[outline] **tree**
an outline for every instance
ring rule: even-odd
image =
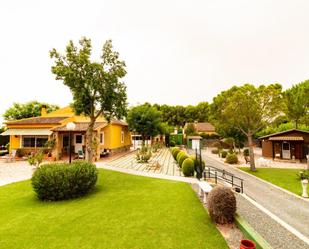
[[[23,104],[21,103],[13,103],[13,106],[6,110],[6,111],[3,116],[7,121],[23,119],[23,118],[27,118],[36,117],[41,115],[41,112],[42,106],[46,106],[46,109],[47,113],[48,113],[56,110],[60,108],[56,105],[49,104],[36,101],[31,101]]]
[[[295,122],[295,128],[297,129],[300,122],[301,121],[308,124],[309,120],[309,80],[303,82],[293,86],[284,92],[286,106],[285,111],[286,114],[289,119]]]
[[[127,100],[126,91],[126,87],[124,83],[119,80],[126,75],[125,66],[125,62],[119,59],[119,53],[112,50],[112,41],[108,39],[103,46],[100,62],[95,62],[90,59],[92,49],[91,40],[83,37],[79,42],[79,47],[75,46],[71,40],[65,49],[65,55],[58,53],[56,49],[50,50],[50,56],[55,59],[55,63],[52,67],[52,73],[56,75],[56,80],[62,80],[64,84],[70,88],[73,96],[73,101],[72,108],[77,115],[82,114],[89,117],[90,121],[87,129],[86,138],[86,156],[88,161],[92,161],[93,155],[94,145],[96,141],[93,137],[94,125],[98,117],[103,115],[109,123],[112,117],[122,118],[126,113]]]
[[[147,103],[142,105],[136,106],[130,109],[128,113],[127,120],[129,127],[130,130],[137,133],[141,135],[142,137],[143,144],[148,136],[152,137],[157,135],[161,133],[162,129],[162,124],[161,113],[154,107]]]
[[[194,123],[188,123],[186,128],[185,130],[185,134],[188,135],[196,135],[197,133]]]
[[[214,114],[217,122],[227,123],[231,126],[236,128],[244,134],[246,135],[248,142],[250,153],[250,170],[255,171],[255,167],[253,147],[253,137],[255,133],[268,124],[282,111],[282,87],[278,84],[273,84],[266,86],[262,85],[257,88],[250,84],[246,84],[240,87],[233,87],[227,91],[223,92],[214,98],[214,110],[217,110]]]

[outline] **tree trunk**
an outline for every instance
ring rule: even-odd
[[[93,118],[92,117],[88,127],[86,134],[86,160],[89,162],[93,162],[93,137],[94,127],[95,119]]]
[[[248,139],[249,150],[250,160],[250,170],[252,171],[256,171],[254,157],[253,142],[253,137],[251,133],[248,133],[247,137]]]

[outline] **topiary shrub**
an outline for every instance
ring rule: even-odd
[[[227,154],[225,162],[229,164],[237,164],[238,162],[238,158],[236,154],[232,153],[233,154]]]
[[[223,150],[222,152],[221,150],[221,156],[222,158],[226,158],[226,157],[228,153],[228,152]]]
[[[176,160],[177,156],[180,151],[181,150],[177,147],[176,147],[172,149],[172,154],[175,160]]]
[[[194,176],[194,162],[191,157],[187,158],[183,161],[182,166],[182,171],[184,175],[184,176],[188,177],[189,176]]]
[[[211,153],[216,154],[220,153],[219,152],[219,149],[213,149],[212,148]]]
[[[174,147],[176,145],[175,142],[176,141],[170,141],[169,144],[170,147]]]
[[[178,164],[181,169],[183,163],[185,159],[189,158],[189,157],[185,152],[183,155],[182,153],[179,157]]]
[[[213,221],[219,224],[224,224],[233,222],[235,213],[236,213],[236,199],[234,194],[230,188],[221,186],[216,186],[218,187],[213,188],[210,192],[207,199],[207,206],[209,213],[210,216]]]
[[[180,156],[185,155],[187,154],[183,151],[180,151],[177,155],[176,160],[178,164],[179,162],[179,160]]]
[[[68,163],[64,163],[46,164],[39,167],[34,173],[31,180],[33,188],[37,196],[41,200],[50,200],[54,201],[74,198],[85,195],[87,193],[95,186],[98,176],[98,172],[95,165],[91,163],[84,161],[78,161],[70,164]]]
[[[249,149],[247,147],[245,150],[244,148],[243,155],[245,156],[249,156]]]

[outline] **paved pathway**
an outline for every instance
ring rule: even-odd
[[[286,223],[294,228],[308,238],[309,238],[309,202],[296,197],[272,186],[251,176],[236,169],[232,166],[227,165],[219,161],[212,156],[207,153],[203,152],[203,157],[206,161],[206,165],[212,166],[226,170],[245,180],[244,185],[244,193],[252,199],[274,214]],[[286,238],[290,238],[290,234],[286,231]],[[251,206],[248,203],[244,205],[244,200],[242,200],[243,205]],[[292,247],[295,248],[309,248],[309,247]],[[259,220],[258,215],[256,218],[257,222]],[[276,231],[274,230],[274,236],[276,236]],[[283,239],[285,239],[281,237],[284,235],[279,236]],[[290,246],[285,248],[291,248]],[[270,243],[272,241],[267,241]]]
[[[27,161],[14,162],[6,163],[1,161],[0,164],[0,186],[15,182],[21,181],[23,180],[30,179],[32,175],[34,167],[30,166]]]
[[[106,162],[109,166],[111,166],[116,168],[120,168],[134,170],[140,172],[145,172],[161,174],[165,175],[178,176],[182,176],[182,173],[177,165],[168,148],[161,148],[157,153],[153,153],[153,155],[149,163],[138,163],[136,160],[136,153],[134,152],[128,154],[110,161]]]

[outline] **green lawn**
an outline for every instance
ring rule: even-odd
[[[258,168],[256,172],[251,172],[249,168],[241,167],[243,168],[239,168],[244,171],[274,184],[298,195],[301,195],[302,191],[300,180],[297,179],[297,175],[301,169],[288,169],[266,168]]]
[[[0,187],[0,248],[22,248],[31,249],[48,248],[82,249],[89,248],[124,249],[181,248],[187,249],[194,248],[221,249],[228,248],[225,241],[214,225],[193,191],[188,184],[123,174],[104,170],[100,170],[96,191],[83,198],[74,200],[57,202],[42,202],[36,199],[32,190],[30,180]]]

